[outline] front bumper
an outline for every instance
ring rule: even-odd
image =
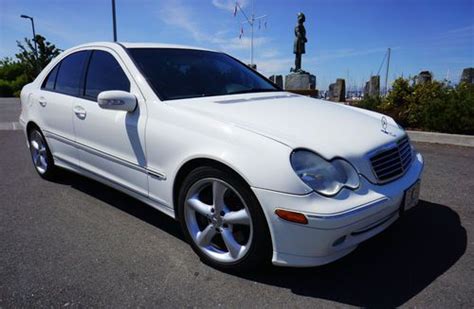
[[[424,163],[422,156],[418,152],[410,168],[403,177],[387,184],[380,185],[372,184],[362,176],[360,186],[357,190],[344,189],[334,197],[325,197],[314,192],[307,195],[294,195],[256,188],[252,188],[262,206],[271,232],[273,248],[273,264],[278,265],[302,267],[322,265],[338,259],[348,254],[356,248],[358,244],[382,231],[399,218],[399,209],[404,197],[404,192],[421,177]],[[304,225],[283,220],[274,213],[277,208],[304,213],[308,220],[308,224]]]

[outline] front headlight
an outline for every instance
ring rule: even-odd
[[[324,195],[331,196],[336,194],[344,187],[355,189],[359,187],[359,177],[356,170],[347,162],[345,160],[339,159],[332,160],[331,162],[327,161],[313,152],[306,150],[297,150],[292,153],[290,161],[293,168],[302,181],[314,190]]]

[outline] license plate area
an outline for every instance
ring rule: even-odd
[[[402,204],[400,208],[401,212],[407,211],[408,210],[414,207],[418,204],[420,192],[421,184],[420,180],[418,180],[418,181],[406,190],[405,189],[404,198]]]

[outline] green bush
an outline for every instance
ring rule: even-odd
[[[360,101],[358,105],[359,107],[371,110],[378,110],[382,103],[382,98],[379,96],[370,96],[366,98],[365,98],[361,101]]]
[[[24,67],[20,62],[11,60],[10,58],[5,58],[4,60],[0,60],[0,97],[8,97],[18,95],[24,85],[30,82],[25,72]]]
[[[434,81],[422,84],[412,85],[409,79],[398,78],[393,84],[390,92],[385,98],[373,97],[366,98],[360,102],[359,106],[386,114],[392,117],[401,125],[408,128],[450,133],[469,134],[474,134],[474,85],[462,83],[453,88],[448,82]]]
[[[2,60],[0,60],[0,80],[5,80],[10,81],[16,79],[16,78],[24,73],[24,67],[20,62],[12,60],[12,59],[7,57]]]
[[[462,83],[455,88],[451,88],[445,89],[441,96],[434,98],[432,98],[430,102],[425,102],[424,107],[421,112],[422,113],[421,117],[422,128],[429,130],[451,133],[469,134],[474,135],[474,85],[470,85]]]
[[[0,79],[0,97],[9,97],[13,96],[14,91],[12,86],[11,83],[11,82],[4,80]]]

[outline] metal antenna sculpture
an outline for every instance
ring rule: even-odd
[[[259,28],[260,30],[262,18],[263,19],[268,16],[267,15],[263,15],[261,16],[255,17],[254,8],[254,1],[252,1],[252,14],[250,15],[246,14],[246,13],[242,8],[238,2],[235,3],[234,12],[234,17],[236,16],[239,10],[246,20],[242,22],[241,23],[241,28],[239,37],[240,39],[243,35],[243,25],[248,23],[250,25],[251,31],[251,46],[250,65],[253,66],[254,64],[254,28],[255,22],[259,21]],[[266,29],[266,21],[264,21],[264,26]]]

